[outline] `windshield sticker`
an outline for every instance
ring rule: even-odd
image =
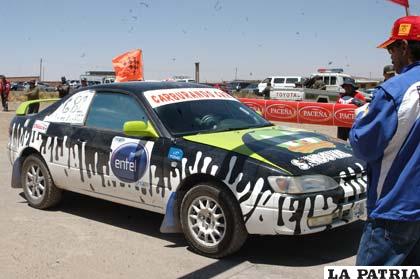
[[[139,181],[145,173],[147,168],[149,159],[147,150],[143,144],[139,141],[136,142],[132,141],[121,141],[119,137],[115,137],[113,142],[111,158],[110,162],[112,171],[115,176],[121,181],[130,183]]]
[[[69,98],[63,103],[51,114],[45,117],[45,120],[51,122],[67,123],[76,124],[83,124],[85,120],[89,107],[94,95],[94,92],[90,90],[86,91],[83,91],[75,94]]]
[[[296,159],[291,160],[291,163],[299,168],[303,170],[307,170],[313,167],[321,165],[338,159],[342,159],[352,157],[352,155],[339,150],[328,150],[330,151],[326,151],[301,157]]]
[[[36,120],[32,128],[32,130],[38,132],[42,134],[45,134],[47,131],[50,123],[48,122],[43,121],[39,120]]]
[[[184,153],[182,149],[177,148],[173,147],[172,147],[169,149],[168,158],[172,160],[181,161],[183,157]]]
[[[156,90],[148,91],[144,92],[144,95],[151,106],[154,108],[169,104],[189,101],[204,100],[226,100],[239,101],[227,93],[226,93],[218,89],[210,88],[196,88],[188,89],[174,89]]]

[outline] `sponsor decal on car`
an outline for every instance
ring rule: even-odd
[[[173,147],[172,147],[169,149],[168,158],[172,160],[181,161],[183,157],[184,154],[182,149],[177,148]]]
[[[39,120],[36,120],[32,128],[32,130],[40,133],[45,134],[47,131],[50,123],[48,122],[43,121]]]
[[[147,151],[143,144],[139,142],[127,142],[121,144],[112,151],[110,163],[113,174],[121,181],[130,183],[132,182],[136,182],[142,178],[147,168],[148,162],[148,156]],[[114,142],[119,143],[118,139]]]
[[[304,138],[290,141],[283,143],[278,146],[282,147],[287,148],[289,151],[297,153],[297,152],[302,153],[311,153],[317,150],[325,148],[334,148],[337,146],[336,145],[330,142],[321,140],[321,139],[314,137],[306,137],[308,138]]]
[[[94,91],[88,90],[86,91],[78,92],[69,98],[56,109],[52,114],[45,117],[45,121],[61,123],[82,124],[84,123],[89,107],[94,95]]]
[[[157,90],[147,91],[143,93],[149,103],[154,108],[165,105],[170,104],[189,101],[204,100],[213,100],[222,99],[227,100],[238,101],[228,94],[218,89],[206,88],[201,88],[193,89],[186,88],[182,89],[171,89]]]
[[[352,157],[352,155],[348,153],[344,152],[340,150],[328,150],[330,151],[326,151],[318,153],[300,157],[296,159],[291,160],[291,164],[292,164],[303,170],[307,170],[313,167],[327,163],[331,161],[334,161],[338,159],[342,159]]]

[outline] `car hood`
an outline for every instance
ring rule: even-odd
[[[350,146],[345,142],[325,135],[294,128],[277,126],[258,128],[224,132],[210,133],[185,136],[184,139],[192,142],[204,144],[231,151],[250,157],[270,165],[281,169],[291,175],[324,174],[333,177],[340,176],[343,171],[348,172],[349,168],[356,173],[362,172],[364,168],[364,163],[354,157]]]

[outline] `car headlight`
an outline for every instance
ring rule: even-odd
[[[325,191],[332,190],[338,188],[339,184],[332,178],[328,176],[322,175],[306,175],[304,176],[272,176],[268,177],[268,181],[271,186],[275,192],[291,194],[300,194]]]

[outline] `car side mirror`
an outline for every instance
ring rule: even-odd
[[[129,136],[144,137],[158,138],[159,137],[157,133],[153,127],[149,122],[139,121],[128,121],[124,123],[123,130],[124,134]]]

